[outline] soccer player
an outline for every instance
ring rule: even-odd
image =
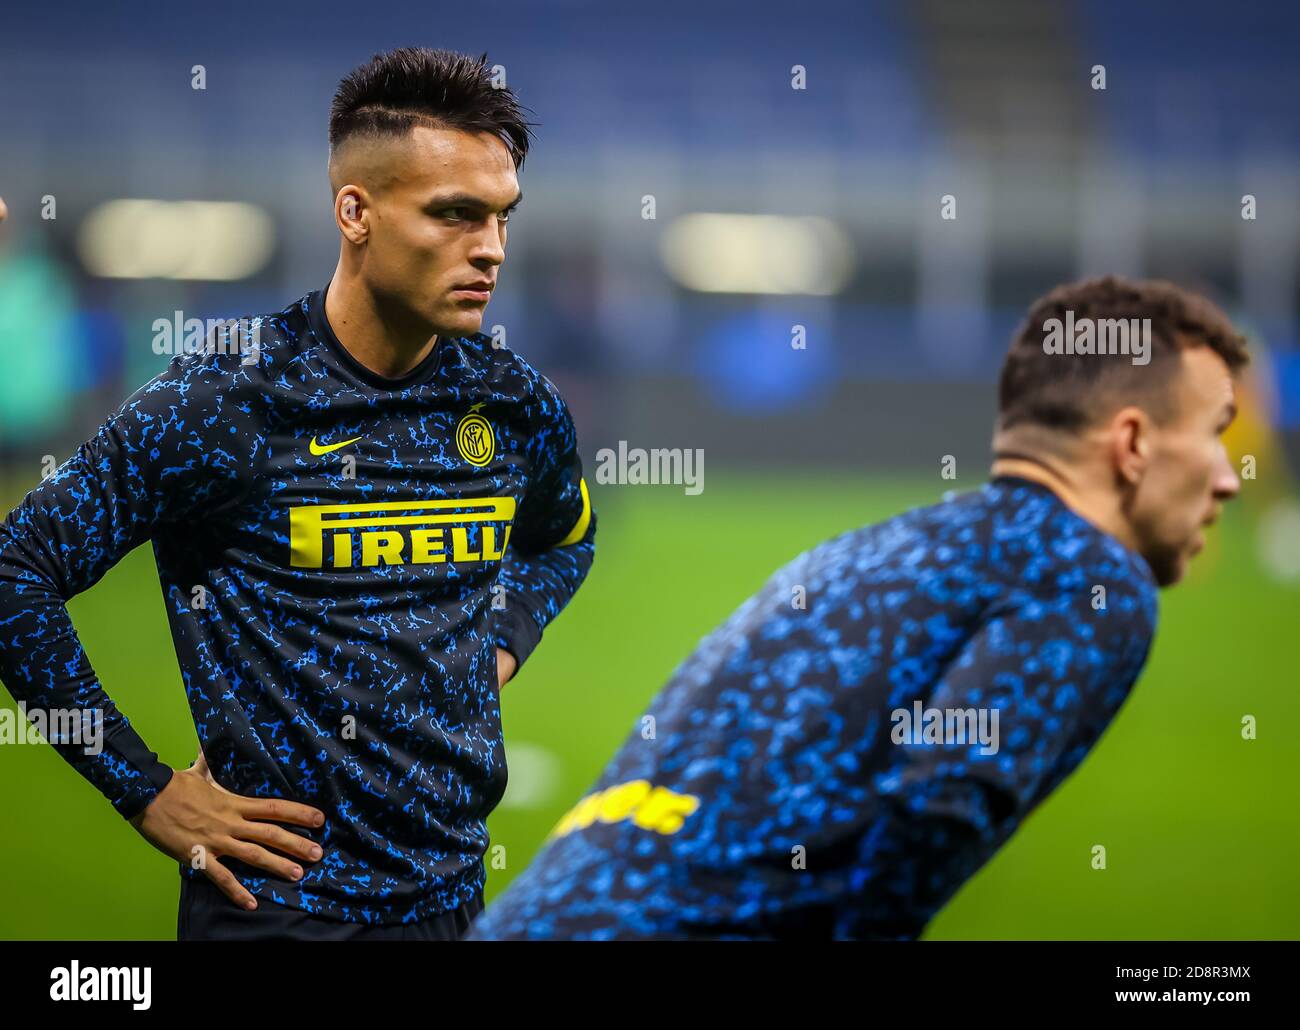
[[[484,58],[402,48],[376,58],[342,79],[331,109],[329,173],[341,243],[338,264],[328,285],[273,313],[226,327],[132,395],[75,454],[29,494],[0,528],[0,676],[26,707],[101,713],[104,744],[98,754],[61,740],[57,748],[149,842],[182,864],[179,937],[239,939],[456,938],[481,908],[487,818],[507,784],[498,694],[581,584],[593,560],[595,529],[569,411],[551,382],[479,329],[505,255],[508,219],[521,200],[517,179],[531,132],[511,91],[494,87]],[[200,742],[201,761],[176,771],[159,760],[105,693],[81,648],[64,604],[146,539],[153,544],[177,656]]]
[[[682,664],[590,792],[559,822],[541,853],[478,921],[472,938],[912,937],[1083,759],[1122,705],[1146,659],[1156,620],[1156,587],[1175,583],[1204,542],[1202,532],[1240,485],[1219,437],[1234,415],[1233,375],[1248,360],[1244,342],[1218,308],[1169,284],[1107,278],[1059,288],[1034,304],[1002,368],[991,480],[983,487],[828,540],[785,566]],[[1150,334],[1118,339],[1114,319],[1149,319]],[[1097,333],[1105,333],[1111,353],[1099,353]]]

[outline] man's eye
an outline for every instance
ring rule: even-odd
[[[509,210],[501,212],[498,216],[499,221],[504,222],[508,222],[513,212]]]
[[[459,220],[464,216],[466,209],[462,208],[452,208],[448,209],[444,209],[441,213],[444,217],[450,218],[454,220]]]

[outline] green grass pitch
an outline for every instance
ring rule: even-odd
[[[1185,585],[1162,594],[1159,630],[1151,660],[1117,721],[1082,766],[930,925],[930,938],[1292,938],[1300,936],[1300,825],[1294,793],[1300,778],[1295,630],[1300,588],[1272,582],[1257,565],[1252,511],[1231,505]],[[936,499],[945,488],[967,489],[979,484],[806,473],[776,474],[719,470],[698,497],[673,487],[597,488],[592,495],[600,517],[596,562],[589,580],[503,697],[507,749],[516,751],[507,803],[490,820],[493,843],[505,846],[505,868],[489,872],[488,901],[527,863],[554,821],[585,791],[678,662],[780,564],[825,537]],[[6,819],[0,842],[0,938],[174,938],[178,879],[172,864],[148,845],[47,746],[0,746],[0,805]],[[196,742],[171,645],[150,549],[146,545],[70,606],[87,651],[111,695],[164,760],[183,767],[193,759]],[[1246,713],[1258,719],[1258,739],[1244,742],[1239,728]],[[1090,849],[1106,846],[1107,869],[1093,870]]]

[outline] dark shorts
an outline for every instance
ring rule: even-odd
[[[177,940],[458,940],[466,934],[471,922],[484,909],[481,894],[457,909],[413,923],[393,925],[375,925],[342,921],[315,915],[258,897],[258,909],[250,911],[239,908],[205,877],[189,878],[182,875],[177,928]]]

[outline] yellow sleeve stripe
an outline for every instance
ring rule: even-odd
[[[574,544],[581,540],[586,534],[591,520],[591,509],[588,491],[584,477],[580,482],[580,490],[582,502],[582,511],[575,525],[566,537],[556,545],[562,547]]]

